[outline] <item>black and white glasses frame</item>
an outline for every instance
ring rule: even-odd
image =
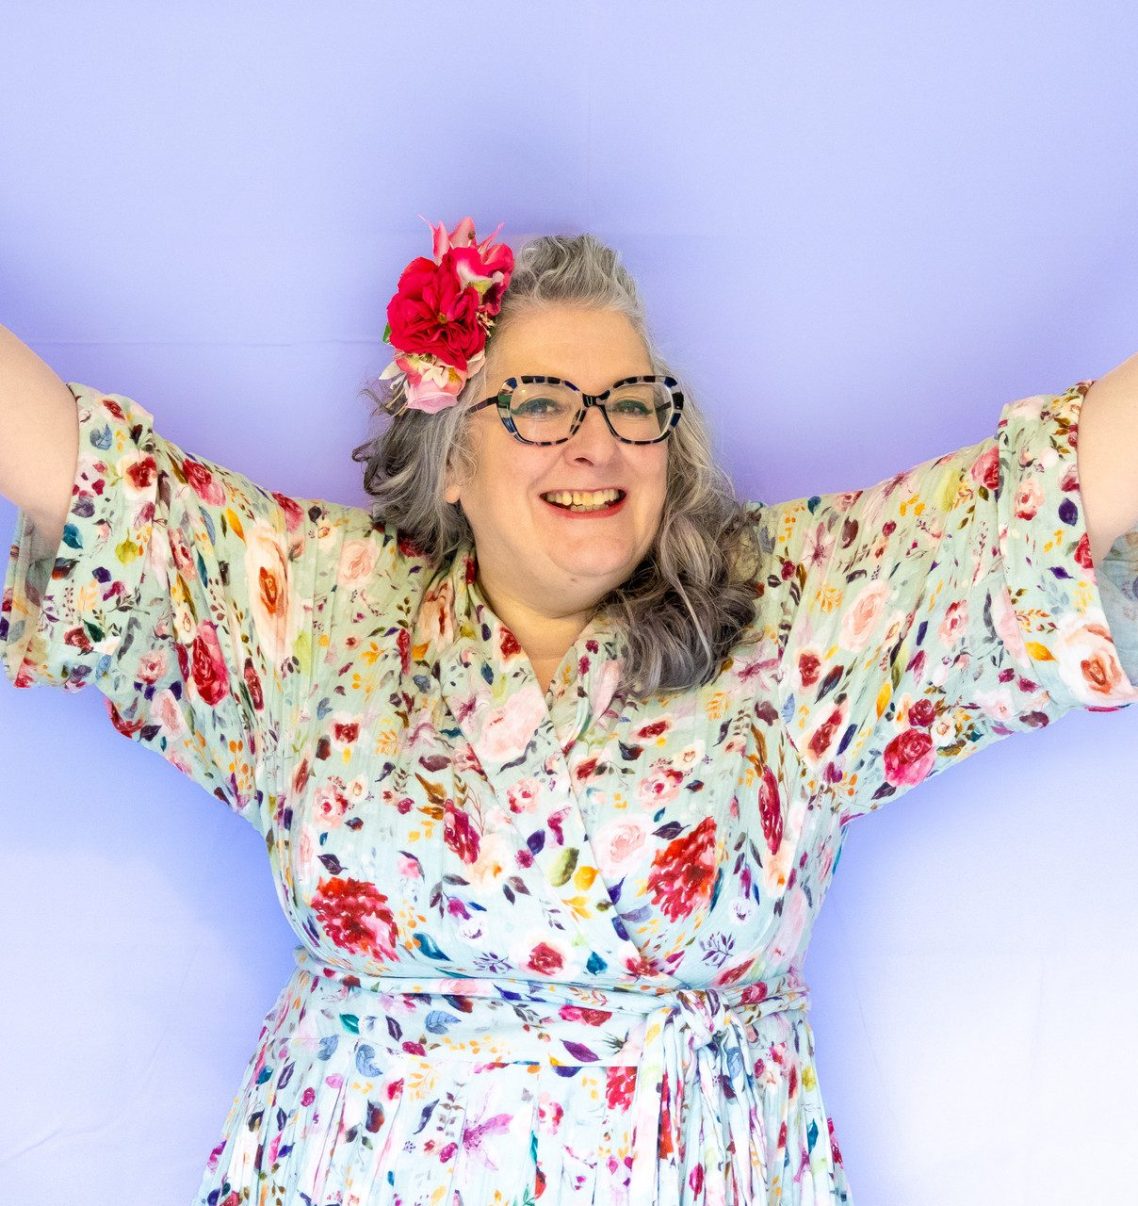
[[[570,381],[553,376],[531,374],[508,378],[497,394],[472,405],[469,409],[471,413],[493,404],[497,404],[499,419],[518,442],[543,446],[560,444],[569,441],[579,428],[589,407],[596,406],[600,411],[611,434],[621,442],[640,445],[656,443],[666,439],[680,419],[685,399],[676,378],[666,375],[643,375],[627,377],[616,382],[600,395],[588,395]],[[529,440],[520,435],[511,416],[510,405],[514,389],[520,384],[558,384],[566,386],[580,395],[581,403],[568,435],[558,440],[540,441]],[[670,390],[672,397],[672,411],[667,425],[660,435],[649,440],[634,440],[621,436],[613,427],[605,403],[613,391],[632,383],[662,383]]]

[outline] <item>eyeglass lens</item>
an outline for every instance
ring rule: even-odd
[[[580,395],[567,386],[548,383],[532,383],[521,381],[514,389],[510,403],[510,414],[517,431],[524,439],[536,441],[558,440],[569,436],[581,402]],[[625,384],[612,392],[603,404],[615,430],[622,437],[631,440],[650,441],[656,439],[667,429],[674,405],[671,391],[665,383],[648,381]]]

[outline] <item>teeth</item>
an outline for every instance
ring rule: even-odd
[[[554,503],[565,506],[590,507],[599,507],[610,503],[620,498],[621,492],[616,489],[597,491],[556,491],[548,493],[542,496]]]

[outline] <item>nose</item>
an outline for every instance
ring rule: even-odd
[[[608,428],[603,415],[595,405],[586,408],[585,414],[578,429],[567,445],[570,454],[578,458],[598,461],[606,459],[619,449],[620,443]]]

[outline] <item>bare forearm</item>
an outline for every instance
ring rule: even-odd
[[[56,372],[10,330],[0,324],[0,494],[28,512],[43,540],[56,548],[65,517],[77,459],[78,435],[74,396]]]

